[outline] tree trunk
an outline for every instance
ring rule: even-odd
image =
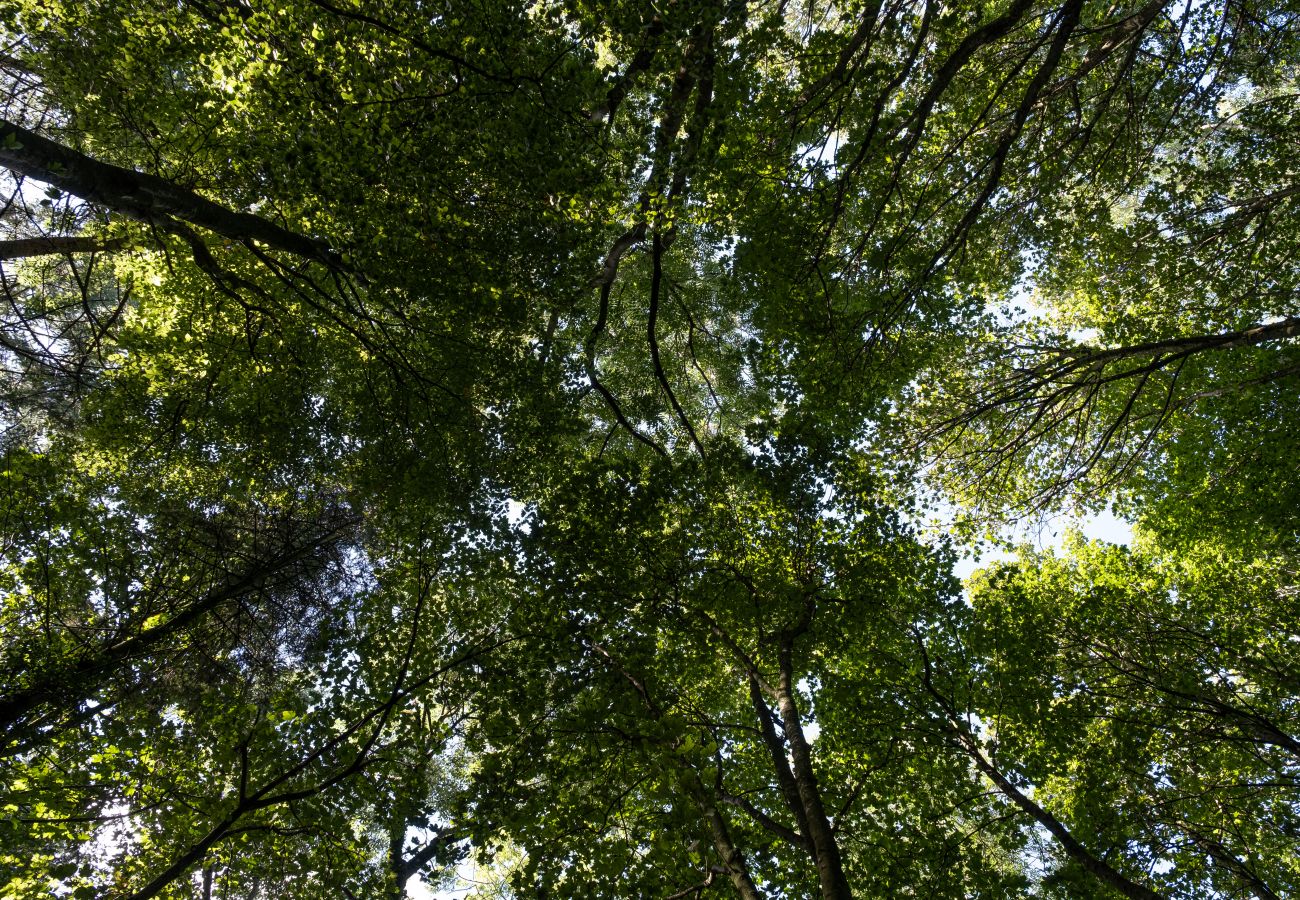
[[[273,559],[199,598],[165,621],[131,636],[99,648],[95,652],[53,670],[40,673],[34,683],[0,696],[0,734],[9,731],[26,715],[42,704],[86,691],[98,676],[153,650],[160,642],[179,633],[224,603],[246,594],[268,579],[325,546],[341,538],[344,526],[309,544],[289,548]]]
[[[1162,900],[1162,895],[1150,889],[1131,881],[1086,849],[1056,817],[1029,798],[1005,777],[980,750],[970,735],[958,730],[957,740],[981,772],[991,779],[1002,793],[1052,834],[1066,853],[1087,871],[1125,896],[1137,900]]]
[[[743,857],[732,841],[725,820],[714,804],[706,802],[704,806],[705,817],[716,849],[722,859],[728,875],[737,891],[744,900],[764,900],[745,868]]]
[[[787,743],[789,747],[794,778],[804,810],[807,829],[807,837],[813,848],[822,896],[826,900],[849,900],[852,894],[843,871],[842,862],[833,830],[822,801],[812,764],[810,748],[804,735],[797,705],[793,694],[791,654],[793,649],[788,638],[780,649],[780,677],[777,689],[777,699]]]

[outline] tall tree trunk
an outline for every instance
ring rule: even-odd
[[[794,695],[792,667],[792,639],[786,638],[780,647],[780,675],[777,687],[777,700],[787,743],[789,747],[794,778],[804,810],[808,841],[812,844],[823,900],[849,900],[852,894],[843,871],[842,862],[834,832],[824,807],[811,761],[811,751],[803,732],[799,711]]]

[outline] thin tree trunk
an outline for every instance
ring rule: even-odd
[[[785,754],[785,749],[776,732],[767,704],[762,695],[758,679],[750,674],[749,681],[751,702],[758,718],[760,731],[769,752],[781,794],[796,821],[796,827],[804,847],[815,862],[817,857],[816,849],[808,837],[809,831],[807,817],[798,786]]]
[[[716,849],[722,859],[728,875],[740,896],[745,900],[764,900],[748,873],[742,854],[734,845],[724,818],[714,804],[706,800],[703,804],[703,810]]]
[[[990,778],[1003,794],[1050,832],[1066,853],[1087,871],[1125,896],[1137,900],[1161,900],[1162,895],[1146,887],[1131,881],[1085,848],[1056,817],[1029,798],[1005,777],[980,750],[970,735],[958,730],[956,738],[980,771]]]
[[[793,692],[792,661],[792,648],[790,639],[786,639],[780,650],[780,678],[777,687],[777,699],[787,743],[789,747],[793,773],[805,814],[807,837],[813,848],[823,900],[849,900],[852,894],[843,871],[842,862],[833,830],[822,801],[812,764],[810,748],[803,733],[801,720]]]
[[[71,694],[79,694],[98,676],[150,651],[161,642],[185,629],[224,603],[248,593],[266,580],[341,537],[341,528],[312,543],[292,548],[254,570],[201,597],[164,622],[101,648],[91,655],[51,671],[43,672],[34,683],[0,697],[0,734],[8,731],[24,716],[40,705]]]

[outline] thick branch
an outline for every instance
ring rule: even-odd
[[[1300,317],[1291,317],[1280,321],[1235,331],[1166,339],[1112,348],[1040,348],[1047,360],[1028,365],[1001,379],[990,379],[995,385],[966,410],[938,424],[929,437],[934,437],[969,424],[989,413],[1002,408],[1046,408],[1060,405],[1073,393],[1131,378],[1140,378],[1183,361],[1195,354],[1210,351],[1222,351],[1300,337]],[[1143,359],[1141,364],[1117,371],[1110,368],[1113,364]]]
[[[761,694],[759,682],[752,676],[748,679],[751,701],[760,724],[760,730],[772,761],[774,770],[783,799],[795,817],[798,831],[801,837],[800,845],[806,849],[815,862],[817,857],[816,848],[806,837],[809,831],[806,812],[783,744],[775,729],[772,714]]]
[[[929,117],[941,96],[948,90],[958,73],[978,51],[1010,33],[1033,7],[1033,0],[1015,0],[1000,17],[990,21],[968,34],[938,68],[928,89],[919,102],[911,117],[909,130],[895,166],[895,181],[911,153],[918,144],[928,122]]]
[[[1169,4],[1169,0],[1152,0],[1134,14],[1107,27],[1110,34],[1091,50],[1075,70],[1051,86],[1039,101],[1040,104],[1075,85],[1079,84],[1086,75],[1110,58],[1116,50],[1141,36],[1165,7]]]
[[[111,210],[165,228],[176,218],[241,243],[257,242],[274,249],[341,268],[340,256],[326,242],[293,232],[253,214],[231,210],[160,177],[101,162],[7,121],[0,120],[0,166],[43,182]]]
[[[1000,185],[1005,164],[1013,148],[1047,84],[1059,66],[1069,40],[1079,24],[1085,0],[1069,0],[1062,9],[1057,24],[1057,31],[1043,63],[1029,84],[1010,125],[988,163],[988,173],[981,191],[930,263],[927,273],[937,268],[949,253],[963,242],[965,236],[978,219]]]
[[[649,69],[654,59],[658,39],[665,33],[665,23],[661,15],[655,14],[644,28],[644,42],[633,57],[625,71],[613,81],[607,92],[605,102],[591,114],[594,120],[612,124],[615,114],[639,76]]]
[[[877,24],[882,3],[878,0],[873,0],[862,13],[861,21],[841,51],[833,68],[801,92],[796,108],[801,109],[828,87],[843,83],[846,79],[850,64],[862,49],[864,45],[868,45],[868,41]]]
[[[726,803],[744,811],[762,827],[777,837],[797,848],[804,851],[808,851],[808,844],[800,834],[766,814],[752,803],[742,797],[725,794],[720,798]]]
[[[650,713],[657,719],[662,715],[662,708],[652,699],[644,682],[629,671],[618,658],[611,653],[602,645],[592,641],[588,641],[588,645],[602,657],[608,666],[630,684],[640,697]]]
[[[1268,718],[1249,709],[1244,709],[1211,695],[1189,690],[1180,690],[1145,674],[1142,668],[1126,660],[1122,653],[1097,640],[1092,646],[1106,657],[1111,665],[1124,676],[1153,691],[1193,704],[1193,710],[1198,706],[1209,714],[1227,721],[1266,744],[1280,747],[1300,761],[1300,742]]]
[[[702,895],[703,891],[713,884],[716,876],[717,872],[711,870],[701,882],[683,889],[668,896],[664,900],[683,900],[688,896],[693,894],[698,898]]]
[[[423,847],[418,850],[410,857],[401,859],[395,873],[399,885],[404,886],[409,879],[415,875],[436,856],[446,846],[461,839],[465,836],[458,831],[449,828],[441,831]]]
[[[1127,359],[1151,356],[1163,357],[1167,354],[1232,349],[1300,337],[1300,317],[1293,316],[1276,322],[1257,325],[1234,331],[1166,339],[1113,348],[1069,350],[1055,351],[1064,361],[1042,372],[1043,381],[1056,381],[1075,372],[1087,371],[1101,364]]]
[[[762,900],[762,897],[748,872],[743,855],[735,845],[726,821],[693,769],[685,766],[684,775],[688,788],[699,803],[715,847],[723,862],[725,870],[737,892],[743,900]]]
[[[0,241],[0,261],[6,261],[48,255],[62,254],[111,252],[131,246],[133,242],[126,238],[104,239],[86,236],[37,236],[39,237],[19,238]]]

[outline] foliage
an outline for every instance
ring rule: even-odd
[[[1187,895],[1282,896],[1294,891],[1297,877],[1293,847],[1296,810],[1291,798],[1297,763],[1294,687],[1295,599],[1293,558],[1170,554],[1148,543],[1136,550],[1077,541],[1067,558],[1027,557],[983,573],[972,590],[975,611],[974,650],[986,664],[971,705],[988,727],[997,756],[1037,786],[1087,843],[1125,861],[1136,873],[1167,865],[1169,889]]]
[[[0,483],[0,892],[6,897],[399,897],[416,876],[435,888],[478,870],[484,896],[972,896],[1278,897],[1296,885],[1295,449],[1297,11],[1285,3],[905,2],[425,3],[408,0],[12,0],[0,6]],[[1116,507],[1139,525],[1132,550],[1078,542],[985,569],[961,593],[951,567],[978,530],[1069,506]],[[958,520],[946,535],[918,528],[937,496]]]

